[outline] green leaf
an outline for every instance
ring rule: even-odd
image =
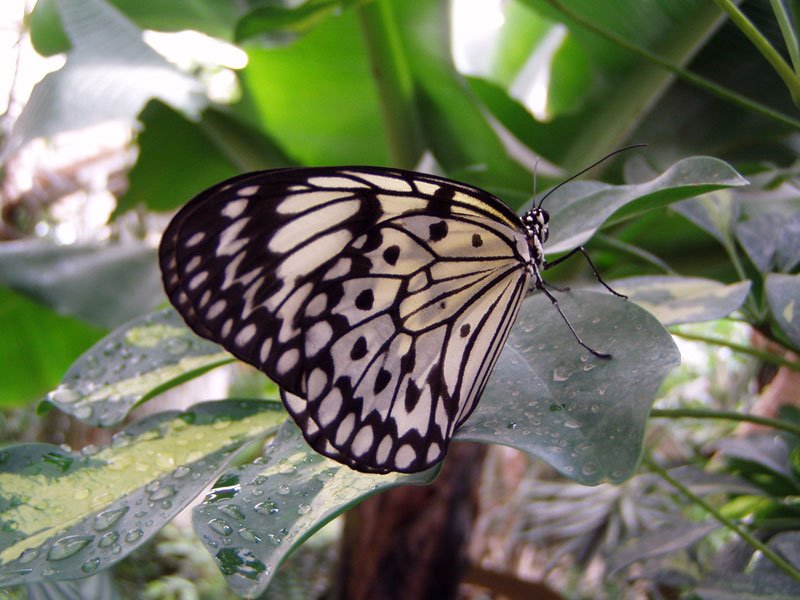
[[[293,7],[275,6],[261,6],[251,11],[239,20],[235,29],[235,40],[240,43],[244,41],[255,41],[268,46],[276,46],[291,43],[304,34],[309,32],[339,7],[340,2],[333,0],[309,0],[298,6]]]
[[[779,214],[767,212],[755,213],[751,210],[747,219],[736,224],[735,231],[737,239],[758,269],[762,272],[768,272],[774,269],[783,272],[789,272],[800,263],[800,214]]]
[[[234,26],[241,13],[241,7],[235,2],[212,0],[171,0],[167,3],[160,0],[108,0],[112,5],[143,30],[170,31],[197,30],[215,37],[231,39]],[[31,41],[37,52],[46,56],[68,51],[70,47],[70,43],[62,25],[57,5],[57,0],[40,0],[36,4],[30,18]]]
[[[46,444],[24,444],[5,448],[0,453],[0,513],[4,525],[0,533],[0,581],[5,585],[44,580],[71,579],[91,574],[116,562],[138,547],[183,509],[199,492],[219,475],[246,445],[275,431],[285,417],[285,412],[274,402],[230,400],[200,404],[183,413],[171,412],[154,415],[117,433],[106,448],[86,447],[81,453],[65,451],[62,447]]]
[[[772,315],[781,331],[786,335],[795,349],[800,349],[800,274],[794,275],[785,275],[772,273],[767,276],[765,284],[766,296]]]
[[[479,404],[474,413],[455,435],[456,439],[508,445],[542,458],[566,476],[586,485],[594,485],[603,481],[622,482],[633,474],[640,457],[646,420],[659,386],[668,372],[680,362],[680,355],[670,335],[652,315],[632,303],[606,293],[576,291],[558,295],[559,304],[577,332],[592,348],[613,354],[610,360],[596,358],[579,346],[566,325],[548,299],[539,293],[526,300]]]
[[[653,179],[642,183],[616,186],[595,182],[575,182],[564,186],[547,199],[547,209],[550,214],[550,238],[545,248],[548,253],[563,252],[584,244],[603,223],[613,224],[649,210],[720,188],[746,185],[746,181],[727,163],[711,157],[693,157],[681,160]]]
[[[739,214],[740,203],[736,196],[729,191],[725,190],[707,194],[678,204],[672,208],[677,212],[696,225],[714,237],[726,247],[731,247],[733,243],[733,229]]]
[[[37,85],[10,133],[6,153],[38,137],[49,137],[62,132],[83,128],[110,120],[123,119],[133,120],[150,98],[155,97],[190,114],[195,113],[205,100],[200,84],[174,67],[142,40],[142,32],[122,14],[102,0],[56,0],[64,27],[73,45],[63,69],[47,75]]]
[[[197,337],[188,329],[175,311],[171,308],[129,322],[102,339],[79,358],[65,374],[61,385],[48,394],[47,402],[84,422],[94,425],[110,426],[120,422],[134,406],[208,370],[235,360],[215,344]]]
[[[90,244],[59,245],[39,240],[24,240],[0,245],[0,282],[31,297],[61,313],[78,317],[92,324],[106,328],[116,326],[134,317],[153,310],[164,298],[154,249],[140,243],[117,244],[106,243]]]
[[[248,47],[249,63],[240,73],[243,92],[243,104],[251,107],[255,119],[265,124],[269,133],[286,152],[303,164],[387,164],[388,156],[383,123],[360,30],[353,11],[348,11],[340,16],[328,18],[311,32],[288,47],[267,49]]]
[[[530,189],[532,182],[530,173],[513,159],[487,118],[483,107],[452,64],[447,6],[437,0],[419,0],[391,4],[398,27],[403,33],[403,44],[407,61],[416,84],[416,107],[419,115],[422,135],[437,161],[451,177],[476,185],[506,199],[512,205],[517,205],[521,194]]]
[[[245,171],[288,166],[292,163],[277,145],[256,126],[245,122],[231,109],[209,107],[203,113],[199,121],[193,121],[161,102],[151,101],[140,115],[144,128],[138,139],[139,156],[136,164],[129,174],[129,187],[119,201],[113,217],[118,216],[138,205],[143,205],[152,210],[163,211],[176,209],[198,193],[216,183]]]
[[[714,280],[694,277],[666,276],[641,276],[615,280],[609,283],[613,289],[628,296],[629,300],[637,304],[655,316],[664,326],[713,320],[724,318],[743,305],[751,286],[750,280],[727,285]]]
[[[397,485],[426,484],[433,480],[438,472],[437,467],[423,473],[374,475],[360,473],[315,453],[304,441],[295,425],[287,422],[270,444],[263,459],[228,472],[220,478],[204,501],[194,509],[193,522],[196,531],[214,557],[232,589],[239,594],[255,598],[262,593],[283,560],[312,534],[333,518],[370,495]]]
[[[592,160],[623,145],[654,104],[664,93],[674,76],[631,52],[603,38],[569,17],[548,0],[518,0],[520,4],[551,26],[562,22],[569,30],[561,48],[553,54],[549,68],[542,71],[548,78],[548,91],[555,90],[557,95],[546,103],[551,111],[548,123],[538,123],[537,150],[547,159],[560,165],[568,172],[576,172]],[[677,65],[685,65],[719,25],[719,10],[714,4],[700,0],[616,0],[612,3],[587,0],[559,0],[561,4],[588,23],[610,31],[628,42],[636,44]],[[535,53],[548,38],[544,36],[530,54],[535,57]],[[576,72],[586,72],[576,81]]]
[[[82,352],[101,337],[101,331],[72,318],[58,315],[49,309],[13,291],[0,287],[0,330],[8,334],[0,336],[0,364],[2,368],[2,385],[0,391],[0,406],[11,406],[36,400],[57,384],[65,370]]]

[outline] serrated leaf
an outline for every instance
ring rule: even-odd
[[[800,275],[786,275],[771,273],[766,278],[765,287],[767,299],[773,317],[783,333],[787,336],[796,349],[800,349]]]
[[[694,277],[666,276],[642,276],[615,280],[610,283],[611,287],[655,316],[664,326],[713,320],[725,317],[743,305],[751,286],[750,280],[727,285],[714,280]]]
[[[66,373],[60,386],[48,394],[47,401],[66,413],[92,425],[110,426],[119,422],[139,403],[212,368],[235,360],[216,345],[196,336],[186,327],[178,314],[171,308],[129,322],[102,339],[79,358]]]
[[[456,434],[456,439],[508,445],[542,458],[567,477],[588,485],[605,481],[622,482],[633,474],[640,456],[646,419],[658,388],[668,371],[680,363],[680,355],[670,335],[654,317],[634,304],[605,293],[574,291],[557,295],[561,308],[576,330],[590,346],[613,355],[610,360],[597,359],[578,345],[565,323],[545,296],[535,295],[524,302],[519,316],[475,412]]]
[[[34,88],[30,98],[9,135],[7,153],[36,137],[46,137],[116,119],[133,120],[150,98],[155,97],[190,114],[196,113],[205,101],[199,82],[182,73],[143,41],[142,31],[116,9],[103,0],[56,0],[62,23],[72,45],[63,68],[47,75]]]
[[[116,434],[108,447],[77,453],[50,444],[23,444],[5,448],[0,453],[0,513],[4,526],[0,532],[0,584],[6,585],[44,580],[72,579],[89,575],[118,561],[139,546],[180,511],[207,485],[217,477],[244,446],[275,431],[287,416],[276,402],[227,400],[200,404],[183,413],[175,411],[153,415]]]
[[[616,186],[597,182],[576,182],[564,186],[547,199],[546,207],[550,215],[550,236],[545,248],[546,253],[564,252],[584,244],[601,225],[616,223],[640,213],[719,188],[746,185],[746,181],[728,164],[718,159],[707,157],[694,157],[681,160],[653,179],[643,183]]]
[[[360,473],[315,453],[306,443],[293,423],[287,422],[270,444],[263,459],[238,468],[223,475],[206,498],[193,512],[193,521],[195,529],[215,559],[233,590],[248,597],[257,597],[262,593],[284,558],[327,522],[356,503],[370,495],[397,485],[430,483],[438,472],[437,467],[423,473],[374,475]]]

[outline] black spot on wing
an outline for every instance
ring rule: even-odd
[[[389,264],[393,266],[396,264],[400,254],[400,247],[397,245],[392,245],[385,250],[383,254],[384,260]]]
[[[372,309],[374,302],[374,292],[370,289],[366,289],[361,292],[357,296],[355,301],[355,305],[358,309],[367,311]]]
[[[434,242],[440,241],[446,237],[448,232],[448,225],[446,221],[442,220],[429,226],[429,241]]]

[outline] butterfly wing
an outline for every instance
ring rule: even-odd
[[[527,243],[515,214],[487,192],[437,177],[390,169],[342,168],[292,169],[261,172],[230,179],[197,196],[178,213],[165,233],[159,252],[166,290],[173,303],[196,332],[223,345],[232,354],[264,371],[281,386],[284,402],[311,445],[320,452],[362,471],[420,471],[440,461],[453,434],[474,408],[506,338],[528,284]]]

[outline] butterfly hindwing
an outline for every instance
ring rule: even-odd
[[[216,341],[239,358],[260,368],[281,386],[284,402],[314,449],[357,469],[374,472],[423,470],[440,461],[455,430],[471,414],[502,347],[528,285],[527,242],[515,214],[487,193],[449,180],[391,169],[343,167],[291,169],[256,173],[228,180],[201,194],[183,208],[166,230],[160,251],[166,291],[189,325],[199,334]]]

